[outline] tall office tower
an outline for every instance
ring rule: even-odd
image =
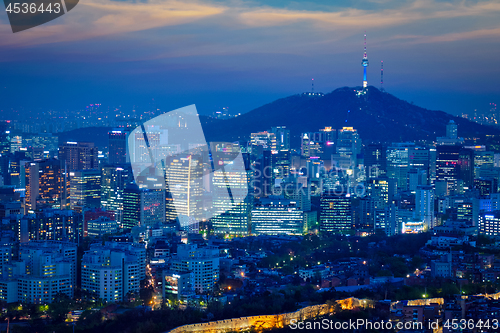
[[[97,147],[94,147],[94,143],[88,142],[67,142],[67,143],[59,147],[59,159],[61,163],[62,168],[68,172],[80,170],[95,169],[99,168],[98,161],[98,151]]]
[[[179,244],[177,248],[177,254],[173,255],[170,261],[172,271],[178,273],[193,272],[194,288],[200,294],[212,291],[219,279],[220,270],[219,265],[219,251],[218,247],[212,246],[208,246],[200,247],[196,244]]]
[[[273,175],[274,181],[278,180],[280,182],[287,178],[290,174],[291,159],[291,155],[289,150],[281,150],[272,155]]]
[[[361,152],[362,142],[357,130],[352,127],[343,127],[342,130],[339,130],[336,148],[336,152],[342,157],[349,157],[351,161],[351,169],[357,167],[357,157]]]
[[[91,244],[90,248],[83,256],[81,264],[82,284],[81,288],[87,294],[89,299],[102,299],[108,302],[113,303],[120,302],[126,300],[129,296],[138,294],[140,289],[140,281],[145,278],[146,256],[146,250],[144,246],[138,243],[129,243],[107,242],[103,245],[97,243]]]
[[[441,187],[437,183],[444,184],[446,189],[445,190],[445,194],[451,194],[457,191],[457,182],[460,178],[460,153],[462,149],[461,146],[455,145],[439,145],[436,147],[436,187]]]
[[[123,214],[122,223],[121,227],[125,229],[129,229],[139,225],[141,217],[141,191],[138,186],[134,183],[129,183],[126,187],[123,192]]]
[[[364,35],[364,53],[362,61],[363,71],[364,69],[363,80],[363,89],[366,89],[368,85],[367,80],[367,68],[369,64],[367,56],[366,45],[366,32]]]
[[[495,211],[493,212],[484,212],[479,214],[478,225],[478,230],[479,234],[490,236],[500,236],[500,211]]]
[[[429,149],[426,147],[420,147],[416,146],[414,147],[410,147],[408,156],[409,168],[412,169],[422,170],[428,173],[430,166],[430,158]]]
[[[434,209],[434,191],[432,186],[418,186],[417,189],[415,199],[415,217],[419,220],[424,222],[425,226],[425,230],[429,230],[435,226]]]
[[[147,226],[151,227],[157,224],[164,224],[166,216],[165,209],[165,203],[166,199],[164,190],[142,189],[140,195],[140,226]]]
[[[474,179],[474,188],[478,190],[480,196],[488,196],[490,195],[498,192],[498,179],[494,178],[493,179],[477,178],[479,179]]]
[[[215,234],[244,236],[249,234],[250,230],[250,216],[253,203],[253,196],[251,195],[250,184],[253,171],[250,168],[250,162],[248,158],[244,158],[245,168],[241,169],[221,169],[217,170],[213,173],[211,183],[213,215],[211,219],[213,229]],[[239,145],[228,143],[212,143],[212,154],[216,156],[219,166],[229,166],[233,163],[230,152],[237,154],[239,151]],[[231,196],[235,198],[244,198],[244,200],[236,204],[228,199],[228,187],[231,191]]]
[[[293,182],[285,182],[280,185],[281,194],[287,199],[297,203],[298,208],[304,212],[308,212],[311,211],[311,189],[310,185],[307,185],[300,183],[292,181]]]
[[[252,234],[255,235],[265,234],[272,235],[282,234],[297,235],[303,234],[304,230],[304,220],[303,211],[299,208],[295,202],[281,197],[270,197],[260,199],[252,210],[251,222]]]
[[[131,181],[132,177],[128,168],[124,166],[102,166],[101,181],[101,204],[104,209],[115,212],[115,219],[121,224],[123,217],[123,196],[124,190],[128,183]]]
[[[126,160],[127,152],[127,140],[128,132],[124,129],[120,129],[118,128],[108,132],[108,143],[109,141],[108,148],[109,149],[108,156],[108,164],[124,164],[128,161]]]
[[[456,123],[452,120],[450,120],[448,124],[446,126],[446,137],[452,139],[457,139],[458,137],[458,128]]]
[[[77,245],[73,243],[53,241],[29,241],[31,242],[21,244],[19,250],[19,261],[23,262],[24,270],[18,277],[18,301],[22,302],[40,304],[51,303],[54,299],[56,295],[60,293],[65,294],[69,297],[73,297],[74,289],[76,285],[77,271]]]
[[[375,232],[379,231],[383,231],[387,236],[392,236],[399,233],[400,231],[398,226],[399,222],[399,214],[398,216],[399,211],[397,205],[392,204],[380,209],[376,209],[374,212],[374,228]]]
[[[459,158],[458,162],[459,166],[459,179],[463,180],[465,186],[467,186],[470,190],[474,185],[474,152],[469,149],[461,149],[459,153]]]
[[[83,235],[83,220],[82,215],[71,210],[45,209],[42,211],[38,211],[34,214],[26,215],[20,218],[17,224],[18,230],[17,229],[19,243],[23,243],[35,240],[44,241],[60,241],[77,242],[79,237]]]
[[[66,206],[67,201],[67,197],[69,193],[68,188],[69,183],[66,179],[63,170],[60,165],[60,161],[56,159],[48,159],[48,160],[26,163],[25,168],[26,199],[25,206],[27,211],[34,211],[39,207],[57,207],[61,208]]]
[[[70,205],[71,209],[79,209],[80,211],[84,208],[99,208],[101,204],[101,171],[98,169],[89,169],[74,172],[70,172]]]
[[[283,150],[290,150],[290,131],[288,128],[287,130],[285,126],[279,126],[275,127],[272,127],[271,131],[270,132],[274,134],[276,139],[276,150],[280,151]]]
[[[98,208],[96,209],[86,209],[82,212],[83,218],[83,235],[84,237],[88,236],[88,222],[97,220],[101,218],[105,218],[112,221],[116,221],[119,228],[121,224],[116,220],[115,212],[113,211],[109,211]]]
[[[252,154],[257,155],[263,150],[267,150],[276,151],[277,147],[276,137],[275,133],[264,131],[263,132],[251,133],[251,137],[250,144],[252,148]]]
[[[10,137],[10,121],[0,121],[0,155],[5,155],[9,153],[10,151],[10,146],[11,142]]]
[[[172,222],[179,221],[181,229],[190,232],[197,232],[198,224],[202,214],[203,174],[203,161],[197,158],[198,156],[194,154],[185,153],[165,159],[166,171],[165,177],[167,189],[166,200],[166,214],[167,222]]]
[[[353,226],[351,199],[350,195],[340,192],[336,193],[332,192],[324,192],[320,199],[320,231],[326,233],[342,233],[342,234],[350,232]]]
[[[22,144],[23,140],[22,139],[22,135],[18,134],[16,135],[12,135],[11,137],[10,152],[13,153],[20,150],[23,146]]]
[[[376,178],[381,176],[386,173],[386,148],[381,144],[370,144],[364,147],[364,165],[367,169],[367,178]]]
[[[301,156],[306,157],[306,158],[310,157],[310,141],[311,141],[308,133],[303,133],[301,136]]]
[[[388,147],[386,153],[387,161],[387,177],[396,179],[397,183],[397,189],[405,191],[407,188],[407,174],[409,167],[409,152],[410,150],[409,143],[395,143]]]
[[[10,157],[8,153],[4,155],[0,155],[0,186],[6,185],[10,185],[11,182],[10,177],[9,169]]]

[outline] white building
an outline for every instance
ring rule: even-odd
[[[201,293],[212,290],[219,277],[219,249],[214,246],[207,246],[198,248],[197,244],[179,244],[177,250],[177,254],[171,258],[171,270],[178,273],[191,272],[193,273],[194,289]]]
[[[129,295],[139,292],[140,286],[140,281],[145,278],[146,252],[145,248],[142,244],[134,243],[105,242],[105,245],[97,244],[92,244],[89,251],[84,254],[81,265],[82,269],[82,289],[91,299],[102,299],[108,302],[119,302],[124,300]]]

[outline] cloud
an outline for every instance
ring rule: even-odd
[[[297,9],[300,3],[294,2],[293,9],[285,7],[278,8],[253,2],[237,0],[221,1],[198,0],[194,1],[164,0],[155,0],[144,2],[101,0],[82,0],[76,9],[49,24],[15,34],[11,33],[7,23],[0,24],[0,45],[12,48],[87,40],[119,40],[123,43],[142,43],[147,34],[160,34],[153,29],[173,27],[191,27],[189,38],[193,39],[192,43],[176,38],[175,33],[161,30],[165,45],[172,39],[182,47],[159,51],[154,57],[173,57],[190,55],[217,54],[228,52],[289,52],[307,50],[306,45],[322,45],[347,38],[364,30],[393,29],[389,34],[379,39],[394,40],[409,44],[482,38],[498,34],[499,24],[495,18],[500,14],[500,1],[481,1],[477,2],[421,0],[405,1],[373,0],[370,9],[346,5],[342,8],[323,6],[324,10],[313,10]],[[403,34],[401,28],[421,23],[425,27],[442,25],[445,20],[470,19],[469,24],[462,27],[463,32],[443,32],[436,27],[429,37],[420,31],[410,34]],[[242,35],[240,39],[225,40],[220,36],[226,36],[236,31]],[[285,45],[286,40],[298,41],[293,47]],[[130,34],[134,32],[143,32],[140,34]]]

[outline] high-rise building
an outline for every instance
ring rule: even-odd
[[[452,139],[457,139],[458,137],[458,128],[456,123],[452,120],[450,120],[448,124],[446,126],[446,137]]]
[[[83,235],[83,220],[82,215],[71,210],[47,209],[19,217],[17,224],[17,230],[18,242],[23,243],[33,241],[56,241],[77,242],[79,237]]]
[[[194,288],[200,294],[212,291],[219,278],[220,271],[219,264],[219,249],[214,246],[208,246],[200,247],[196,244],[179,244],[177,248],[177,254],[173,255],[170,261],[172,271],[178,273],[193,272]]]
[[[472,188],[473,184],[474,160],[473,152],[471,150],[465,149],[458,145],[438,145],[436,149],[437,154],[436,157],[436,182],[440,182],[446,184],[448,195],[458,190],[458,180],[463,180],[466,186]]]
[[[139,225],[141,217],[141,191],[138,186],[134,183],[129,183],[126,187],[123,192],[123,209],[122,228],[129,229]]]
[[[25,165],[26,202],[25,206],[28,212],[36,210],[39,206],[58,207],[60,208],[65,206],[67,202],[67,197],[69,193],[68,188],[68,182],[58,160],[54,159],[50,159],[46,160],[27,163]]]
[[[271,235],[282,234],[301,235],[304,231],[304,224],[303,211],[299,209],[296,203],[290,200],[279,197],[269,197],[267,198],[262,198],[257,202],[252,210],[251,222],[252,234],[256,235],[263,234],[269,234]]]
[[[479,214],[479,225],[478,230],[479,234],[482,234],[488,236],[500,236],[500,211],[496,211],[492,212],[483,213]]]
[[[290,150],[290,131],[288,128],[287,130],[285,126],[279,126],[275,127],[272,127],[271,131],[269,131],[275,135],[276,143],[276,150],[280,151],[281,150]]]
[[[0,121],[0,155],[5,155],[9,153],[10,151],[10,146],[11,142],[10,137],[10,121],[2,121],[4,120]]]
[[[364,147],[364,165],[367,169],[367,178],[375,178],[380,176],[386,173],[386,148],[381,144],[370,144]]]
[[[59,148],[59,159],[60,159],[62,168],[68,172],[80,170],[95,169],[99,168],[98,161],[98,151],[97,147],[94,147],[94,143],[88,142],[66,142],[66,144],[61,145]]]
[[[351,199],[350,195],[340,191],[337,193],[333,192],[324,192],[321,197],[320,202],[320,231],[326,233],[346,233],[350,232],[353,226]]]
[[[108,143],[109,141],[108,148],[109,150],[108,155],[108,163],[114,165],[118,164],[119,165],[125,164],[127,161],[127,140],[128,132],[124,129],[120,129],[118,128],[108,132]]]
[[[166,164],[166,172],[165,176],[167,192],[166,195],[166,214],[167,222],[172,222],[179,221],[182,230],[193,232],[197,232],[198,228],[198,223],[202,216],[201,206],[203,189],[203,166],[204,162],[196,154],[186,153],[167,158],[165,162]]]
[[[87,170],[83,170],[72,172],[70,172],[70,205],[71,209],[93,208],[99,208],[101,204],[101,171],[98,169],[89,169]]]
[[[128,183],[131,181],[132,177],[128,169],[124,166],[108,166],[110,165],[102,167],[101,172],[101,205],[105,210],[114,211],[115,213],[115,219],[120,223],[122,222],[123,214],[123,200],[124,190]]]
[[[138,294],[140,287],[140,281],[145,278],[146,258],[146,250],[143,244],[135,243],[107,242],[103,245],[96,243],[92,244],[89,249],[83,256],[81,264],[82,283],[81,287],[89,299],[101,299],[112,303],[124,301],[129,296]]]
[[[165,223],[165,190],[141,189],[134,183],[130,183],[124,190],[123,213],[123,219],[122,228],[129,229],[135,226],[152,226]]]
[[[225,168],[217,170],[212,174],[212,179],[211,183],[213,216],[211,219],[213,231],[217,234],[225,234],[243,236],[249,234],[250,225],[249,225],[251,210],[253,202],[253,197],[249,195],[251,175],[252,171],[249,166],[249,160],[244,158],[245,168]],[[230,166],[234,163],[231,158],[232,154],[227,154],[229,151],[236,155],[239,151],[239,145],[235,145],[230,143],[212,143],[212,153],[220,166]],[[240,202],[235,204],[234,199],[228,198],[228,188],[230,189],[232,198],[245,198]]]
[[[338,133],[336,148],[336,152],[342,157],[346,157],[350,158],[351,162],[351,168],[355,168],[357,165],[357,158],[361,151],[362,144],[361,139],[356,129],[352,127],[343,127]]]

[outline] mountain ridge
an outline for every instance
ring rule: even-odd
[[[459,137],[482,137],[488,134],[500,134],[500,129],[487,126],[472,122],[464,118],[454,116],[443,111],[426,109],[400,99],[393,95],[379,90],[372,86],[368,86],[365,95],[358,96],[357,93],[362,87],[342,87],[320,97],[298,94],[283,98],[264,105],[237,117],[226,120],[216,120],[204,117],[202,121],[207,141],[227,141],[248,140],[250,133],[267,130],[274,126],[286,126],[291,132],[292,145],[297,146],[300,140],[300,133],[307,132],[315,132],[324,127],[331,127],[335,129],[340,129],[345,126],[357,129],[363,141],[372,142],[394,142],[424,140],[434,140],[440,136],[445,136],[447,123],[453,119],[458,126]]]

